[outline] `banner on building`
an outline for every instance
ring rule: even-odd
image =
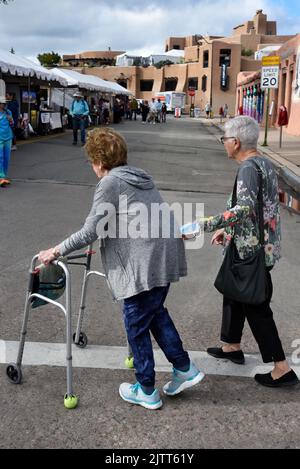
[[[229,86],[229,78],[227,68],[227,64],[223,63],[221,66],[221,75],[220,86],[221,90],[225,91],[228,90]]]

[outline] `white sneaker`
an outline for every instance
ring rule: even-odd
[[[184,390],[193,386],[197,384],[202,381],[205,376],[205,374],[198,369],[193,362],[190,363],[190,369],[186,372],[179,371],[173,368],[172,380],[163,387],[163,391],[166,395],[171,396],[178,394]]]
[[[125,401],[130,403],[139,405],[151,410],[156,410],[162,407],[162,402],[159,393],[156,388],[151,395],[147,395],[142,389],[141,385],[138,382],[132,385],[128,383],[122,383],[119,388],[119,394],[121,398]]]
[[[11,149],[12,151],[16,151],[17,150],[17,146],[16,145],[12,145]]]

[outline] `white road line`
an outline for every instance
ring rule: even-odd
[[[264,373],[272,370],[272,365],[267,365],[263,364],[259,355],[245,355],[246,361],[245,365],[236,365],[229,361],[221,360],[217,360],[210,356],[206,352],[196,351],[188,351],[192,359],[207,375],[217,375],[243,377],[252,377],[257,373]],[[72,350],[74,367],[108,369],[125,369],[124,361],[127,356],[127,347],[89,345],[84,349],[80,349],[74,346]],[[66,344],[52,343],[26,342],[22,364],[30,366],[65,366]],[[0,340],[0,364],[15,363],[17,355],[19,342],[13,341],[8,341]],[[160,350],[155,350],[156,372],[171,372],[171,366],[167,361],[163,354]],[[290,363],[300,378],[300,365],[296,366]]]

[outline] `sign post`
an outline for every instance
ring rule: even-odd
[[[190,117],[194,117],[194,104],[195,92],[195,88],[193,87],[189,87],[188,91],[188,95],[191,97],[190,112]]]
[[[265,114],[266,119],[265,120],[265,132],[264,141],[262,146],[268,146],[267,140],[268,128],[269,113],[270,99],[270,88],[278,88],[279,72],[280,56],[268,56],[262,58],[261,83],[261,89],[267,89],[267,98]]]

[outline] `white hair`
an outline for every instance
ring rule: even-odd
[[[252,117],[246,116],[238,116],[226,122],[225,127],[225,133],[227,137],[234,137],[239,139],[241,144],[241,149],[244,150],[256,149],[258,141],[260,129],[258,124]]]

